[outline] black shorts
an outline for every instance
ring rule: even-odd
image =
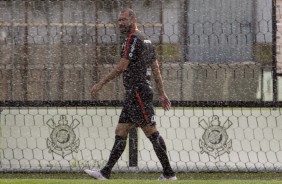
[[[126,91],[124,104],[123,107],[121,114],[120,113],[119,123],[130,123],[134,124],[138,127],[143,127],[147,125],[152,125],[156,124],[154,116],[155,115],[153,103],[153,92],[151,87],[145,84],[140,84],[127,91]]]

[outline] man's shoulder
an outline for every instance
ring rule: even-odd
[[[150,39],[149,40],[148,36],[146,36],[143,32],[137,31],[139,32],[135,32],[133,35],[133,38],[135,38],[141,42],[141,43],[146,44],[151,44],[152,43]]]
[[[144,33],[140,31],[136,31],[133,35],[135,37],[141,40],[148,40],[148,38]]]

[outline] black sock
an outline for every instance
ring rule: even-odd
[[[166,150],[166,145],[163,139],[159,134],[159,132],[154,132],[149,138],[153,145],[153,147],[159,160],[160,161],[164,171],[164,175],[167,176],[174,176],[175,174],[175,173],[172,169],[170,165]]]
[[[120,137],[122,136],[115,136],[115,141],[112,149],[110,155],[109,159],[106,165],[102,170],[101,168],[101,172],[104,177],[109,178],[111,174],[111,171],[114,166],[122,154],[125,149],[126,145],[126,138]]]

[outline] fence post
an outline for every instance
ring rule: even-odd
[[[183,58],[180,62],[180,66],[181,74],[180,72],[181,77],[180,82],[180,100],[183,101],[184,97],[183,87],[184,77],[184,63],[188,61],[188,39],[189,35],[188,30],[188,12],[189,0],[184,0],[183,7],[184,5],[183,16],[183,39],[182,46]]]
[[[277,27],[276,22],[277,24],[276,17],[276,0],[272,0],[272,69],[273,87],[273,100],[274,104],[276,104],[278,99],[278,94],[277,72],[277,68],[276,51],[276,46],[277,42],[276,41]]]
[[[130,129],[129,134],[129,167],[137,167],[138,165],[138,141],[137,128],[134,127]],[[131,9],[132,7],[132,0],[127,0],[127,4],[128,4]]]
[[[29,53],[29,46],[28,35],[29,29],[28,25],[29,19],[28,13],[29,9],[29,2],[30,1],[26,0],[24,2],[24,15],[25,25],[26,23],[24,30],[24,46],[23,67],[21,73],[22,81],[23,99],[27,101],[28,99],[28,89],[27,85],[28,79],[28,67],[30,58]]]
[[[129,167],[137,167],[138,165],[138,141],[137,128],[134,127],[130,129],[129,136]]]

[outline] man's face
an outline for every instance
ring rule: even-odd
[[[121,12],[118,18],[118,24],[120,31],[122,34],[126,34],[130,32],[135,22],[134,23],[135,19],[134,18],[130,18],[129,15],[129,13],[127,12]]]

